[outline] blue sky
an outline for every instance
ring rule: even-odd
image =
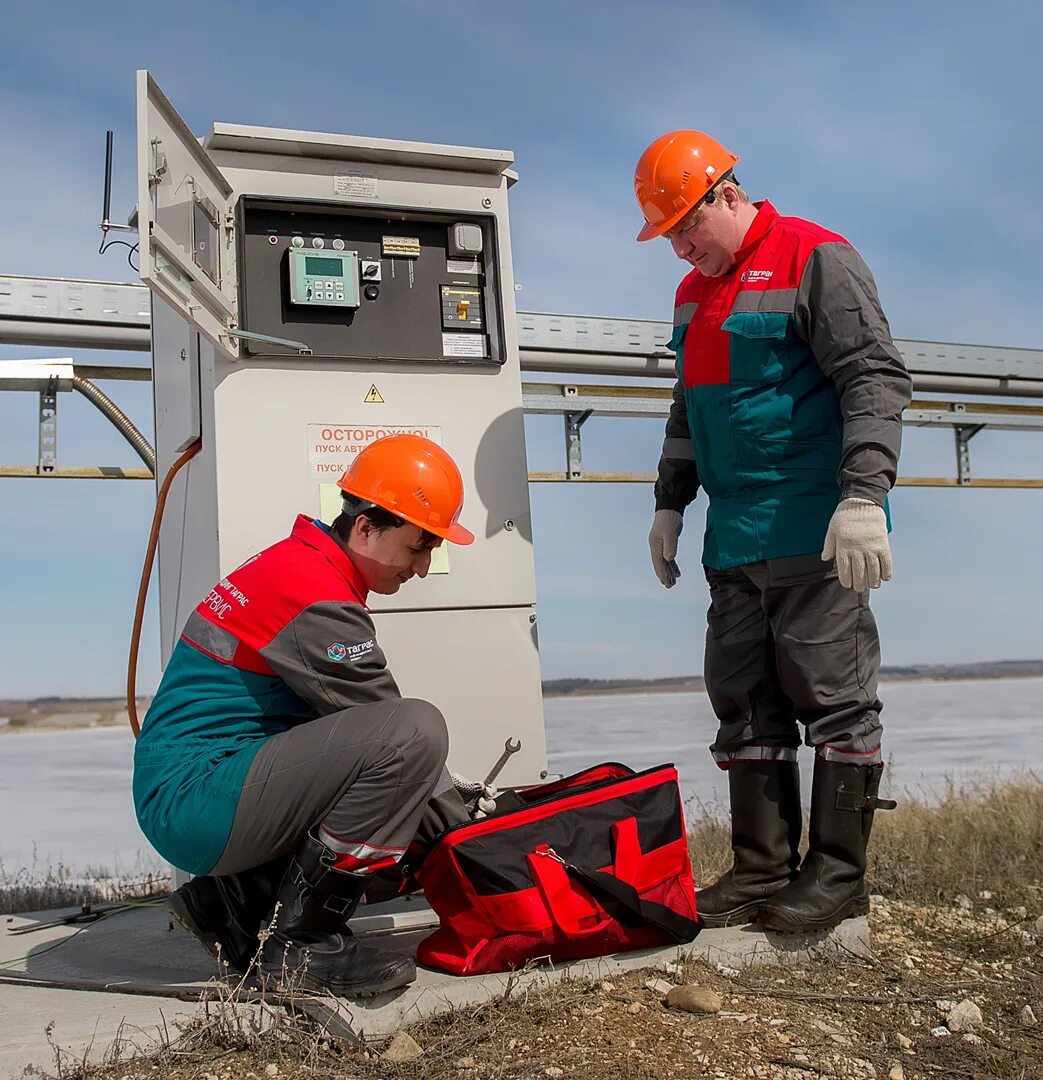
[[[631,180],[635,158],[654,136],[678,126],[709,129],[742,158],[737,173],[755,198],[769,197],[782,212],[813,218],[849,237],[871,264],[895,337],[1040,347],[1043,337],[1036,266],[1043,243],[1043,147],[1037,135],[1043,76],[1030,47],[1043,30],[1038,5],[767,3],[423,3],[181,3],[158,15],[142,4],[9,3],[0,48],[0,188],[6,213],[0,233],[0,272],[122,280],[132,277],[119,249],[97,256],[104,130],[117,131],[114,209],[121,215],[133,206],[134,69],[147,66],[195,132],[204,133],[214,120],[513,149],[520,178],[511,195],[512,237],[521,309],[666,319],[682,269],[665,244],[639,244]],[[148,483],[0,480],[0,696],[120,693],[131,614],[154,493]],[[652,491],[638,486],[539,486],[532,490],[544,676],[670,675],[700,671],[706,592],[699,568],[703,500],[689,509],[680,555],[684,577],[669,594],[654,581],[646,549]],[[1043,656],[1039,547],[1043,524],[1043,492],[905,489],[893,496],[895,580],[873,595],[887,663],[946,662]],[[653,469],[661,439],[661,423],[593,419],[584,430],[584,460],[590,469]],[[61,397],[59,459],[62,464],[136,464],[132,454],[84,401]],[[971,444],[977,475],[1043,475],[1043,435],[985,434]],[[35,399],[0,393],[0,462],[18,465],[36,460]],[[936,475],[954,472],[951,434],[907,430],[903,472]],[[529,420],[530,468],[561,467],[560,421]],[[147,387],[105,386],[151,436],[151,409]],[[141,686],[149,690],[159,676],[154,607],[141,663]],[[74,352],[82,362],[145,362],[143,355]],[[69,354],[67,350],[0,347],[0,358]],[[331,89],[315,94],[313,74]]]

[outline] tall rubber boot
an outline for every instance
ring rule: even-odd
[[[865,881],[866,855],[874,814],[877,809],[895,809],[895,801],[877,798],[883,769],[882,765],[866,766],[830,761],[816,756],[813,783],[808,852],[795,881],[761,908],[757,918],[758,926],[786,933],[809,933],[831,929],[844,919],[867,914],[869,910],[869,898]]]
[[[288,864],[288,858],[283,857],[233,875],[202,876],[191,879],[168,897],[166,906],[175,919],[204,945],[210,954],[228,964],[231,970],[245,974],[259,950],[258,932],[273,910],[278,887]]]
[[[346,926],[370,881],[366,878],[334,870],[331,865],[335,855],[310,834],[293,858],[278,891],[274,931],[263,944],[261,968],[265,974],[297,981],[301,986],[349,998],[366,997],[403,987],[414,981],[417,971],[412,957],[401,956],[357,939]]]
[[[738,761],[728,768],[734,865],[716,884],[697,891],[697,910],[704,927],[723,927],[752,921],[763,903],[790,883],[799,863],[799,847],[802,825],[798,767],[796,762],[770,761]]]

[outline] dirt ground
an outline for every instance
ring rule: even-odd
[[[923,1080],[938,1077],[1043,1078],[1043,890],[1030,885],[1024,904],[993,911],[989,896],[959,897],[953,906],[922,906],[875,898],[871,923],[874,954],[870,960],[847,956],[797,966],[718,970],[701,963],[633,973],[609,982],[563,985],[538,994],[516,994],[410,1029],[408,1036],[363,1048],[345,1047],[287,1022],[259,1036],[213,1015],[157,1054],[92,1071],[90,1080],[305,1080],[348,1078],[355,1080],[484,1080],[575,1077],[584,1080],[661,1080],[665,1078],[788,1078],[830,1077]],[[713,990],[720,1000],[719,1012],[695,1014],[666,1006],[663,993],[677,983]]]

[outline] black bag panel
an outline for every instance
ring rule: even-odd
[[[612,864],[614,855],[611,828],[617,822],[636,817],[641,852],[646,853],[676,841],[683,836],[683,819],[679,789],[675,781],[587,805],[561,810],[534,822],[504,823],[504,829],[460,841],[452,846],[456,860],[478,894],[493,895],[533,888],[527,861],[528,854],[541,844],[547,844],[564,858],[598,868]],[[562,793],[563,800],[575,792]]]

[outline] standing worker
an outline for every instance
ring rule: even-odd
[[[433,549],[443,541],[470,545],[474,536],[458,523],[464,492],[459,470],[446,451],[415,435],[396,435],[374,442],[360,453],[340,481],[343,509],[330,527],[301,515],[288,538],[258,553],[215,585],[189,618],[146,716],[136,747],[133,788],[137,817],[144,833],[164,859],[197,876],[172,894],[169,909],[185,927],[238,971],[247,970],[258,947],[258,932],[279,908],[260,955],[261,972],[303,971],[304,985],[348,997],[365,996],[404,986],[415,978],[415,961],[358,941],[346,925],[374,875],[397,865],[425,814],[438,805],[445,825],[468,819],[464,804],[445,769],[449,740],[442,713],[426,701],[402,698],[377,642],[374,624],[365,606],[368,592],[392,595],[413,576],[426,577]]]
[[[709,500],[702,558],[711,596],[703,675],[720,726],[711,752],[728,775],[735,865],[719,881],[698,893],[700,917],[709,927],[752,921],[779,931],[811,933],[868,911],[866,852],[874,810],[895,805],[877,798],[882,773],[878,634],[866,592],[892,576],[887,495],[895,482],[901,441],[901,414],[911,397],[911,380],[892,341],[870,270],[846,239],[806,220],[780,216],[770,202],[751,203],[732,171],[739,159],[703,132],[675,131],[658,138],[643,152],[635,172],[635,193],[645,221],[637,240],[666,236],[676,256],[693,267],[676,290],[672,347],[678,372],[655,488],[655,515],[649,538],[654,570],[667,589],[680,575],[675,556],[685,508],[704,487]],[[815,753],[808,853],[798,871],[801,826],[797,719]]]

